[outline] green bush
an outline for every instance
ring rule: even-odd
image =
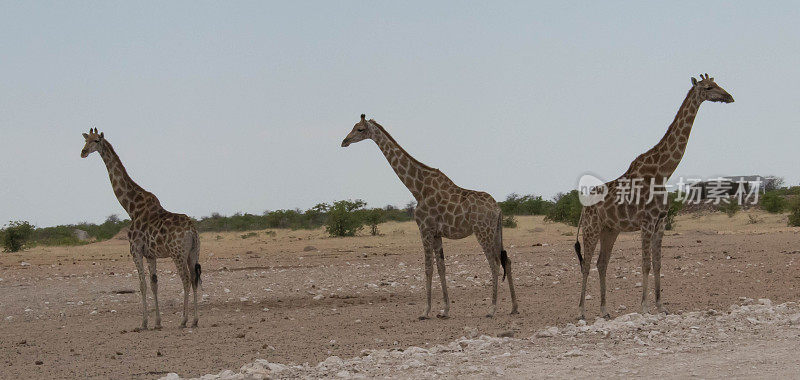
[[[669,209],[668,207],[665,223],[665,229],[670,230],[674,229],[675,225],[675,217],[680,211],[684,207],[684,203],[677,199],[678,195],[677,192],[672,192],[668,194]]]
[[[794,197],[789,203],[789,209],[790,213],[788,219],[788,226],[800,226],[800,197]]]
[[[374,236],[378,234],[378,224],[382,223],[384,220],[385,211],[382,209],[377,208],[373,209],[363,210],[363,220],[366,225],[370,227],[370,234]]]
[[[250,233],[242,234],[240,237],[243,239],[247,239],[252,237],[256,237],[258,234],[255,232],[248,232]]]
[[[553,202],[542,199],[542,196],[528,195],[520,196],[516,193],[512,193],[507,196],[506,200],[498,203],[504,215],[546,215],[553,206]]]
[[[505,217],[504,217],[502,222],[502,226],[505,228],[515,228],[518,226],[517,221],[513,215],[509,215]]]
[[[353,201],[345,200],[333,202],[333,204],[328,211],[325,226],[326,231],[332,236],[336,237],[353,236],[363,228],[363,217],[357,211],[367,204],[360,200]]]
[[[768,191],[760,197],[760,204],[763,209],[771,213],[779,213],[783,212],[787,205],[785,198],[781,196],[777,190],[775,191]]]
[[[32,235],[35,228],[26,221],[10,221],[6,227],[0,231],[0,238],[5,252],[17,252],[23,249],[28,242]]]
[[[718,206],[718,210],[726,213],[728,217],[733,217],[741,208],[737,201],[734,199],[730,199],[729,202],[721,201]]]
[[[564,223],[577,227],[580,216],[582,210],[582,206],[579,199],[577,190],[573,190],[568,193],[559,193],[554,198],[554,204],[548,211],[545,217],[545,220]]]

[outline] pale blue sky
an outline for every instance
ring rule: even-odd
[[[373,206],[405,203],[412,199],[371,140],[341,148],[340,143],[362,112],[381,123],[416,159],[440,169],[463,187],[487,191],[501,201],[510,192],[550,195],[573,188],[580,174],[589,171],[609,179],[620,175],[635,157],[655,144],[666,130],[690,86],[690,77],[707,71],[737,99],[733,104],[705,103],[700,109],[685,157],[675,176],[770,174],[784,176],[791,185],[800,181],[798,170],[800,55],[800,6],[795,2],[374,2],[1,2],[0,19],[0,223],[19,218],[42,226],[83,221],[101,222],[110,213],[124,214],[112,192],[101,158],[96,154],[81,160],[82,132],[96,125],[114,146],[134,180],[157,195],[166,209],[200,217],[215,211],[226,214],[299,207],[346,198],[362,198]]]

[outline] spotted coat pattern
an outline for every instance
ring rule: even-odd
[[[493,316],[496,311],[498,282],[501,267],[507,277],[512,303],[512,314],[517,313],[518,307],[514,287],[510,261],[502,247],[502,217],[501,210],[492,196],[487,193],[462,188],[456,185],[443,173],[416,160],[408,153],[375,120],[367,120],[364,114],[342,143],[343,147],[365,139],[371,139],[376,143],[399,178],[411,192],[417,202],[414,217],[419,228],[424,249],[427,305],[420,319],[427,319],[431,310],[433,263],[435,259],[442,288],[444,309],[438,316],[442,318],[448,318],[450,303],[445,276],[445,267],[442,238],[461,239],[475,234],[488,261],[492,275],[492,306],[488,316]]]
[[[620,232],[641,231],[642,249],[642,292],[641,305],[642,313],[647,313],[648,276],[652,266],[654,281],[655,304],[659,312],[667,312],[662,304],[660,279],[661,259],[661,245],[668,206],[663,187],[654,186],[651,202],[651,180],[656,184],[661,184],[672,175],[683,157],[694,121],[700,105],[705,100],[728,103],[733,102],[733,97],[706,75],[700,82],[692,78],[693,85],[686,96],[674,120],[658,144],[636,158],[622,177],[605,184],[608,191],[603,201],[583,208],[578,229],[583,231],[584,256],[581,260],[582,279],[581,296],[579,306],[581,320],[585,315],[585,301],[587,281],[594,249],[600,242],[600,251],[596,263],[600,280],[601,314],[609,318],[606,307],[606,273],[613,246]],[[619,202],[621,196],[630,194],[631,180],[640,180],[641,191],[637,202]]]
[[[131,222],[128,235],[132,257],[138,272],[142,305],[142,320],[141,329],[147,329],[148,320],[146,275],[143,266],[143,260],[147,260],[150,276],[150,284],[155,306],[155,329],[161,329],[161,323],[158,296],[158,282],[156,270],[156,258],[172,258],[182,282],[184,290],[182,327],[186,326],[188,318],[187,313],[190,289],[194,292],[194,313],[193,326],[197,326],[198,321],[197,300],[197,288],[199,284],[199,240],[197,231],[191,218],[186,215],[173,213],[164,209],[155,195],[145,190],[132,180],[109,142],[95,129],[84,135],[87,143],[81,153],[82,158],[97,150],[106,166],[114,193],[121,205],[130,216]]]

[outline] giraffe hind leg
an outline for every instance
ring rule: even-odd
[[[486,316],[492,318],[496,314],[497,306],[498,284],[500,276],[500,268],[502,267],[501,258],[501,251],[500,246],[496,243],[499,236],[495,236],[498,232],[493,229],[480,230],[476,231],[476,236],[484,252],[490,267],[492,278],[492,303],[490,311]]]
[[[184,257],[180,256],[173,256],[174,263],[182,281],[183,288],[184,292],[183,307],[183,313],[182,320],[180,326],[181,328],[186,327],[188,320],[188,307],[189,295],[191,287],[191,283],[190,276],[188,269],[188,265]]]
[[[515,292],[513,277],[511,266],[511,260],[509,259],[506,251],[502,249],[501,254],[501,264],[504,269],[504,273],[507,277],[509,289],[510,294],[512,303],[512,310],[509,314],[518,314],[518,304]]]

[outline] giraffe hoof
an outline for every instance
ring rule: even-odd
[[[134,332],[138,332],[147,331],[147,328],[145,327],[138,327],[131,330]]]
[[[510,311],[510,315],[514,315],[519,314],[519,312],[517,308],[513,308],[511,312]]]
[[[488,313],[486,316],[486,318],[492,318],[494,317],[494,313]]]
[[[163,327],[159,324],[158,324],[154,326],[153,329],[154,330],[161,330],[162,328]]]
[[[579,321],[585,321],[585,317],[582,313],[577,319]]]
[[[602,317],[606,320],[610,320],[611,318],[610,314],[607,313]]]
[[[192,327],[198,327],[198,321],[195,320],[194,322],[193,320]]]
[[[437,318],[442,319],[448,319],[450,318],[448,314],[447,314],[439,313],[441,314],[437,314]]]
[[[418,319],[419,320],[421,321],[429,319],[429,317],[425,315],[421,315],[423,316],[419,316]]]

